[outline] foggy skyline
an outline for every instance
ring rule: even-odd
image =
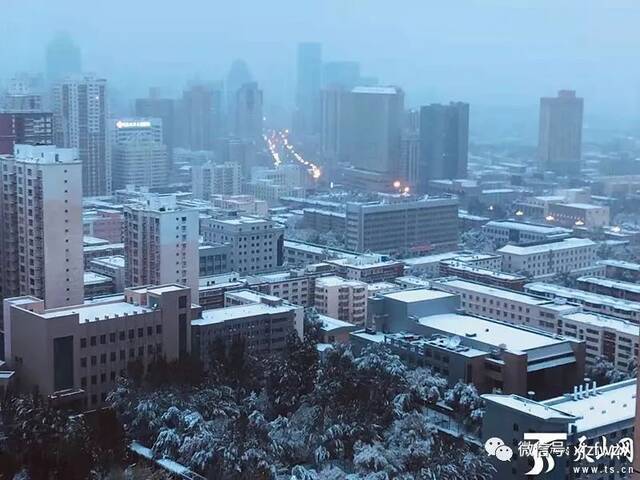
[[[43,72],[45,47],[57,32],[69,32],[82,51],[84,69],[106,78],[119,93],[129,98],[146,94],[148,86],[162,86],[175,96],[190,78],[210,82],[224,79],[233,60],[242,57],[265,92],[265,104],[291,108],[295,87],[295,47],[299,41],[316,41],[323,44],[323,61],[350,60],[360,61],[364,75],[378,77],[381,84],[394,84],[404,88],[409,108],[430,102],[467,101],[474,107],[514,107],[537,112],[539,97],[553,95],[562,88],[574,89],[585,98],[585,119],[613,119],[615,128],[627,128],[640,111],[640,67],[636,58],[640,5],[628,0],[616,2],[616,8],[605,2],[569,0],[561,5],[549,0],[536,1],[534,6],[513,6],[508,0],[457,1],[445,6],[431,2],[405,1],[391,5],[383,0],[304,2],[285,0],[270,3],[242,1],[233,4],[188,0],[172,7],[147,0],[132,2],[117,0],[90,5],[78,0],[3,0],[5,37],[13,49],[0,48],[0,78],[5,79],[20,71]]]

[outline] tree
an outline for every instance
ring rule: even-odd
[[[604,357],[598,357],[593,364],[587,367],[586,372],[587,377],[596,382],[597,385],[606,385],[608,384],[622,381],[632,377],[633,370],[633,366],[627,371],[622,371],[616,368],[613,363]]]
[[[452,408],[458,417],[468,427],[476,429],[480,427],[484,413],[484,402],[478,393],[476,387],[472,384],[467,384],[459,380],[455,385],[446,391],[445,396],[445,403]]]

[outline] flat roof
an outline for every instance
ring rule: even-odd
[[[56,318],[70,315],[77,314],[80,323],[86,323],[96,321],[101,321],[131,315],[153,312],[154,310],[144,306],[136,305],[122,301],[109,301],[107,302],[87,303],[82,305],[46,310],[41,316],[48,319]]]
[[[449,286],[462,290],[479,293],[509,300],[510,301],[536,306],[550,303],[548,299],[534,296],[529,294],[491,286],[455,278],[450,279],[434,279],[433,284],[437,289],[438,285]]]
[[[112,278],[95,272],[89,271],[85,271],[83,277],[84,285],[98,284],[107,283],[112,283]]]
[[[352,89],[352,93],[375,94],[383,94],[390,95],[398,93],[398,89],[395,87],[373,86],[360,86]]]
[[[486,224],[487,227],[498,227],[543,234],[562,233],[569,233],[573,231],[562,227],[543,225],[505,220],[503,221],[491,221]]]
[[[615,267],[632,270],[636,271],[640,271],[640,264],[636,263],[618,260],[607,259],[609,260],[601,260],[597,262],[598,265],[602,265]]]
[[[526,246],[514,245],[509,244],[497,250],[498,253],[521,255],[528,255],[575,248],[581,247],[594,246],[597,244],[588,238],[578,238],[572,237],[561,240],[543,244]]]
[[[322,315],[317,316],[322,323],[322,329],[329,332],[335,330],[342,328],[351,328],[355,329],[359,327],[351,323],[334,318],[329,316]]]
[[[316,286],[330,287],[333,286],[344,286],[363,287],[367,287],[367,283],[356,280],[351,279],[347,279],[334,275],[330,276],[322,277],[316,279]]]
[[[125,266],[125,257],[121,255],[115,255],[111,256],[97,257],[92,259],[90,263],[95,263],[113,267],[124,268]]]
[[[588,276],[578,277],[577,281],[583,282],[608,288],[613,288],[627,291],[640,294],[640,285],[629,282],[610,279],[601,277]]]
[[[296,307],[281,305],[283,306],[272,306],[262,303],[254,303],[202,311],[202,318],[191,321],[192,326],[205,326],[218,323],[250,317],[262,315],[269,315],[291,312]]]
[[[640,326],[629,321],[613,317],[595,313],[587,312],[575,312],[563,315],[563,319],[579,323],[591,325],[600,328],[606,328],[614,330],[618,332],[637,337],[640,335]]]
[[[608,209],[608,207],[594,204],[584,203],[580,203],[576,202],[574,203],[560,203],[556,205],[560,206],[564,206],[579,209],[589,210],[600,209]]]
[[[98,245],[94,245],[84,246],[83,249],[84,252],[89,252],[106,250],[111,249],[124,249],[124,243],[107,243],[109,244]]]
[[[631,379],[625,381],[598,387],[588,395],[583,393],[582,398],[574,400],[571,394],[547,400],[541,403],[546,406],[553,407],[577,418],[575,424],[579,432],[588,431],[600,427],[624,421],[631,421],[635,418],[636,396],[636,379]]]
[[[421,288],[417,289],[405,290],[402,291],[385,294],[384,297],[399,301],[408,303],[425,301],[438,299],[451,297],[455,297],[456,295],[451,293],[438,290],[434,290],[425,288]]]
[[[534,331],[509,324],[474,316],[450,313],[429,316],[420,318],[419,323],[424,326],[445,332],[449,335],[453,335],[473,340],[497,347],[501,346],[511,351],[526,351],[558,344],[566,340],[556,338],[542,331]]]
[[[524,287],[526,291],[543,294],[550,294],[554,296],[592,304],[605,305],[616,309],[629,311],[640,312],[640,303],[616,298],[610,296],[573,289],[554,284],[550,284],[541,282],[526,283]]]

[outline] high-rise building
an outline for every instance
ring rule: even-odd
[[[580,171],[581,159],[582,126],[583,118],[583,99],[576,96],[575,91],[567,90],[558,91],[558,97],[544,97],[540,99],[539,135],[538,144],[538,155],[541,169],[563,174],[575,174]]]
[[[455,250],[458,242],[458,198],[440,197],[417,198],[400,195],[384,195],[380,202],[354,203],[346,203],[346,240],[348,249],[360,252],[370,251],[380,253],[400,253],[417,255],[421,253]]]
[[[420,114],[420,147],[421,151],[417,174],[418,178],[417,187],[419,192],[426,192],[429,180],[467,178],[469,117],[469,104],[460,102],[452,102],[448,105],[434,104],[421,107]]]
[[[256,82],[253,82],[242,85],[236,92],[235,99],[235,118],[233,134],[243,140],[255,141],[259,141],[262,135],[263,123],[263,95]]]
[[[34,111],[26,112],[6,111],[4,112],[0,111],[0,155],[8,155],[13,154],[15,144],[40,145],[53,145],[53,114],[49,112],[40,112]]]
[[[20,295],[32,295],[43,299],[48,309],[83,302],[83,234],[82,219],[82,167],[75,149],[62,149],[50,146],[15,145],[14,156],[0,156],[2,175],[3,194],[0,198],[0,211],[3,226],[0,230],[0,249],[2,253],[0,264],[0,281],[4,298]]]
[[[253,82],[253,78],[246,62],[241,59],[235,59],[232,63],[226,78],[224,87],[226,100],[226,123],[228,128],[233,128],[236,116],[236,95],[239,89],[244,85]]]
[[[180,122],[183,128],[183,138],[180,144],[191,150],[212,150],[216,139],[221,135],[221,91],[209,85],[194,85],[183,92],[180,108],[181,118]]]
[[[9,84],[4,96],[2,108],[7,111],[18,112],[36,112],[42,110],[42,95],[36,88],[37,78],[24,74],[16,76],[10,80]]]
[[[193,197],[205,200],[211,200],[214,195],[236,195],[240,194],[241,184],[241,167],[238,163],[232,162],[227,162],[220,164],[216,164],[212,162],[208,162],[203,165],[196,165],[192,166],[192,175]]]
[[[78,74],[82,72],[81,52],[79,48],[68,34],[62,34],[58,35],[53,39],[49,43],[46,50],[46,74],[48,82],[53,83],[61,80],[69,75]]]
[[[157,195],[149,194],[143,198],[143,201],[125,206],[123,235],[126,263],[126,286],[135,286],[153,284],[176,283],[189,286],[192,292],[192,298],[198,298],[199,254],[198,250],[199,234],[199,213],[197,209],[178,207],[175,195]]]
[[[106,80],[90,76],[68,77],[54,85],[54,139],[57,146],[68,148],[76,148],[83,168],[83,192],[85,196],[95,196],[108,195],[111,191],[111,153],[107,130],[108,109]]]
[[[343,138],[347,144],[347,161],[359,169],[392,175],[399,175],[401,153],[400,148],[404,109],[404,93],[399,87],[388,87],[355,87],[348,96],[347,116],[344,122]]]
[[[160,119],[162,123],[162,134],[163,142],[167,147],[167,152],[168,168],[170,172],[173,165],[173,150],[177,145],[177,133],[175,100],[170,98],[161,98],[157,96],[155,90],[151,88],[149,98],[136,99],[135,106],[135,113],[137,117],[155,118]]]
[[[299,43],[297,50],[297,75],[296,98],[296,116],[295,121],[296,127],[301,134],[311,134],[319,132],[320,126],[320,93],[322,78],[322,45],[319,43]]]
[[[336,87],[350,89],[360,85],[360,63],[353,61],[335,61],[325,63],[323,67],[323,73],[322,84],[324,88],[329,88]]]
[[[325,166],[335,167],[337,163],[344,160],[346,143],[343,137],[347,132],[344,131],[347,118],[348,97],[349,92],[339,87],[330,87],[322,90],[321,95],[321,147],[324,160]]]
[[[116,119],[112,125],[113,186],[114,190],[124,188],[128,185],[140,186],[152,188],[162,187],[167,184],[168,176],[167,148],[163,142],[162,120],[155,118]]]

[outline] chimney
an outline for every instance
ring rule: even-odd
[[[577,400],[577,396],[578,388],[577,386],[574,386],[573,391],[573,400]]]

